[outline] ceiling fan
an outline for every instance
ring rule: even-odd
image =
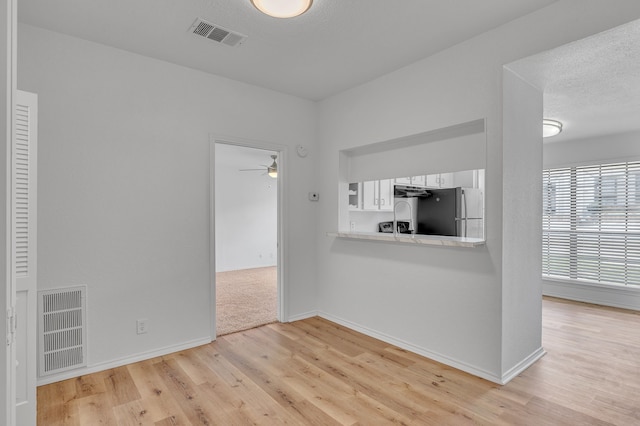
[[[240,171],[266,171],[266,174],[273,178],[277,178],[278,173],[276,160],[278,156],[274,154],[274,155],[269,156],[271,157],[273,161],[271,165],[262,165],[261,164],[262,168],[254,169],[240,169]]]

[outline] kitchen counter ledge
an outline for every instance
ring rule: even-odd
[[[326,236],[333,237],[364,240],[390,242],[394,242],[406,244],[457,247],[476,247],[485,245],[486,241],[484,239],[446,236],[423,235],[417,234],[410,235],[408,234],[402,234],[394,235],[391,233],[367,232],[328,232]]]

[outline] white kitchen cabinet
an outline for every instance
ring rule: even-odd
[[[379,210],[385,210],[392,211],[393,209],[394,196],[393,179],[388,179],[379,181]]]
[[[426,175],[426,186],[436,188],[445,188],[453,186],[453,173],[442,173],[440,174]]]
[[[456,172],[452,174],[452,181],[451,186],[455,187],[474,188],[475,184],[474,176],[475,172],[474,170],[468,170]]]
[[[440,176],[440,187],[443,188],[453,187],[453,173],[441,173]]]
[[[426,179],[425,175],[420,175],[418,176],[396,178],[395,181],[396,184],[410,185],[425,186],[426,184]]]
[[[420,176],[415,176],[411,177],[411,184],[414,185],[421,186],[425,186],[426,184],[426,176],[424,175],[418,175]]]
[[[452,173],[452,182],[450,186],[454,187],[473,188],[478,188],[483,189],[484,185],[484,170],[467,170],[463,171]]]
[[[387,179],[388,180],[374,181],[367,181],[362,183],[362,206],[363,210],[392,211],[393,209],[393,180]]]
[[[378,210],[378,202],[377,204],[378,196],[378,189],[377,181],[366,181],[362,183],[362,210]]]

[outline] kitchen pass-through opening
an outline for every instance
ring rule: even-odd
[[[215,143],[214,213],[215,231],[215,289],[216,335],[219,336],[278,321],[279,288],[278,281],[278,152],[233,144]]]

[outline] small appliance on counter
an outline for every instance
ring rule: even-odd
[[[393,221],[386,221],[378,223],[378,232],[387,233],[393,233]],[[397,233],[410,234],[411,232],[409,228],[410,222],[408,221],[397,221]]]

